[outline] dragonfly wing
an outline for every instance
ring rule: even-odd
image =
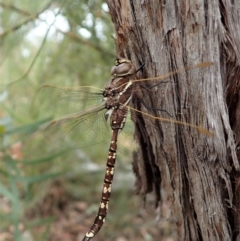
[[[188,128],[194,129],[203,134],[210,136],[213,134],[201,126],[200,126],[185,122],[181,119],[177,119],[176,116],[180,118],[184,116],[179,114],[189,107],[193,108],[197,108],[199,104],[198,100],[203,94],[199,90],[199,85],[203,85],[204,78],[203,80],[204,69],[211,67],[214,64],[211,62],[205,62],[194,65],[186,66],[177,70],[158,77],[154,77],[152,78],[131,80],[135,87],[133,102],[139,106],[142,106],[145,112],[142,112],[137,109],[130,107],[133,117],[139,120],[139,116],[143,116],[145,122],[149,125],[154,125],[158,122],[162,125],[169,125],[184,126]],[[156,101],[153,104],[150,97],[154,97]],[[188,100],[191,105],[186,107]],[[152,103],[152,106],[149,106],[145,103]],[[178,103],[181,105],[177,106],[172,103]],[[187,85],[189,91],[185,91]]]
[[[147,113],[148,112],[143,112],[134,108],[129,106],[129,110],[131,110],[132,114],[132,119],[135,120],[140,116],[144,116],[144,118],[145,122],[149,125],[153,125],[157,123],[155,122],[160,122],[164,123],[171,124],[188,127],[192,129],[194,129],[201,133],[202,133],[208,136],[212,136],[212,133],[206,129],[200,126],[185,122],[177,120],[173,118],[166,118],[158,116],[153,115],[151,112]]]
[[[65,145],[66,146],[71,146],[75,148],[91,146],[100,142],[108,138],[110,134],[110,128],[108,124],[105,119],[105,115],[106,110],[103,102],[101,105],[95,106],[84,111],[80,111],[72,114],[70,114],[58,119],[56,119],[42,126],[42,130],[44,130],[45,136],[48,141],[53,139],[53,141],[58,143],[59,146]]]
[[[97,106],[102,103],[103,98],[102,93],[102,89],[97,88],[89,86],[79,87],[62,87],[50,85],[45,85],[40,87],[34,99],[32,107],[32,114],[35,116],[42,116],[40,117],[52,116],[56,118],[69,114],[85,110],[90,107]]]
[[[203,63],[199,63],[195,65],[184,66],[186,67],[179,69],[175,71],[169,72],[168,73],[163,75],[150,78],[148,78],[132,80],[132,83],[151,82],[155,80],[156,81],[163,81],[168,79],[174,76],[184,74],[187,72],[189,73],[192,72],[192,73],[202,71],[200,70],[209,67],[210,67],[214,64],[211,62],[201,62]]]

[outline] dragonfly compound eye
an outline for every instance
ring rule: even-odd
[[[111,76],[122,77],[122,76],[131,75],[135,73],[136,71],[135,67],[133,65],[130,61],[123,61],[120,63],[119,61],[119,65],[116,65],[112,67],[111,72]]]

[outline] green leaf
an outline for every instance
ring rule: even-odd
[[[4,125],[0,125],[0,136],[5,134],[6,132],[6,127]]]
[[[13,193],[8,189],[0,183],[0,194],[1,194],[7,198],[11,201],[14,202],[15,201],[15,197]]]
[[[30,134],[36,131],[44,124],[51,120],[53,118],[47,117],[49,118],[45,118],[29,124],[23,125],[19,127],[13,128],[5,132],[9,135],[19,133]]]
[[[69,151],[69,149],[66,149],[48,156],[38,159],[34,160],[29,160],[27,161],[23,160],[18,162],[25,165],[34,165],[41,164],[46,162],[50,162],[54,160],[56,158],[60,156],[61,156]]]
[[[21,180],[23,183],[28,185],[33,184],[39,182],[46,181],[46,180],[55,178],[60,176],[64,174],[66,172],[58,172],[56,173],[47,173],[39,175],[26,177],[22,178],[22,180]]]

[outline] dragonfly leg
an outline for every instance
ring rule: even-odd
[[[143,85],[140,84],[139,86],[144,89],[147,90],[149,90],[159,85],[169,83],[169,80],[165,80],[167,81],[162,81],[159,83],[153,85],[149,87],[150,86],[147,87]]]
[[[166,110],[158,108],[152,108],[148,106],[147,105],[143,100],[140,100],[141,102],[145,107],[146,108],[150,110],[152,110],[164,112],[170,116],[171,117],[173,117],[173,115],[172,115]]]
[[[164,112],[171,117],[172,117],[174,116],[170,114],[167,110],[158,108],[154,108],[150,107],[144,102],[142,98],[138,97],[140,98],[138,98],[140,101],[145,107],[146,108],[150,110],[152,110]],[[149,90],[153,88],[158,85],[161,85],[159,84],[170,82],[168,81],[161,81],[163,82],[154,85],[150,87],[142,86],[144,85],[139,85],[140,87],[146,90]],[[136,95],[138,96],[137,92]]]
[[[137,69],[135,73],[136,73],[140,70],[145,66],[145,65],[144,61],[138,69]]]

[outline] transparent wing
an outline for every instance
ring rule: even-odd
[[[85,110],[90,107],[97,106],[102,103],[103,98],[102,95],[102,89],[97,88],[89,86],[79,87],[62,87],[50,85],[43,85],[38,91],[34,99],[31,111],[34,116],[38,116],[39,115],[44,116],[48,116],[50,115],[56,117],[60,117],[69,114]]]
[[[204,109],[199,108],[199,99],[203,99],[204,94],[198,89],[204,85],[204,70],[212,66],[214,64],[210,62],[205,62],[194,65],[185,67],[158,77],[135,80],[132,81],[137,91],[134,92],[136,98],[133,100],[138,109],[132,109],[130,106],[133,116],[142,115],[144,116],[144,120],[150,125],[160,122],[170,126],[169,124],[188,127],[206,135],[211,135],[211,133],[203,127],[182,121],[185,114],[191,113],[189,110],[196,108],[200,111],[191,116],[190,120],[197,121],[199,117]],[[151,103],[150,107],[145,103]],[[143,109],[145,112],[138,111]]]
[[[40,130],[44,132],[45,139],[49,142],[54,143],[58,146],[68,146],[76,148],[84,147],[88,147],[103,141],[110,138],[110,127],[106,121],[104,115],[106,111],[103,104],[97,106],[87,109],[87,110],[74,113],[52,121],[42,126]]]
[[[51,116],[55,119],[46,125],[45,124],[44,132],[47,140],[51,140],[51,142],[62,143],[62,141],[75,147],[79,147],[90,146],[100,142],[105,139],[110,138],[110,127],[107,123],[104,117],[105,112],[103,98],[101,89],[89,86],[81,87],[61,87],[49,85],[45,85],[40,88],[34,101],[32,111],[37,114],[42,118]],[[154,93],[159,89],[159,83],[176,75],[182,79],[186,76],[191,76],[190,83],[196,80],[194,76],[198,76],[201,70],[212,65],[210,62],[205,62],[178,70],[159,77],[144,79],[133,80],[133,85],[144,83],[148,83],[147,91]],[[154,125],[157,121],[185,126],[195,129],[204,134],[211,135],[211,133],[205,129],[196,125],[184,122],[182,122],[172,118],[165,118],[151,114],[153,109],[149,106],[145,106],[147,110],[146,114],[129,106],[133,121],[138,115],[144,115],[145,119],[149,125]],[[127,143],[127,138],[132,139],[134,128],[129,116],[125,126],[120,137],[125,139],[122,143]],[[141,87],[138,86],[138,88],[134,88],[133,92],[139,97],[142,92]],[[158,107],[158,110],[167,112],[168,116],[175,113],[166,111],[163,106]],[[144,99],[139,98],[141,103],[139,103],[144,105]],[[167,100],[170,95],[166,95]]]
[[[84,87],[78,87],[74,88],[53,86],[49,85],[45,85],[39,89],[32,106],[32,113],[37,115],[40,119],[51,116],[53,120],[43,126],[38,130],[44,132],[44,138],[47,142],[51,142],[51,145],[55,145],[59,147],[64,145],[76,148],[94,145],[109,137],[110,132],[110,128],[104,117],[106,111],[102,95],[102,90],[97,88],[88,86]]]
[[[182,126],[184,128],[191,129],[195,130],[200,133],[207,136],[211,136],[213,134],[205,128],[190,123],[179,121],[173,118],[166,118],[154,115],[151,114],[151,111],[147,112],[143,112],[136,109],[128,105],[128,114],[126,120],[125,125],[123,129],[120,133],[118,139],[118,153],[123,154],[123,159],[126,160],[132,161],[132,152],[138,150],[139,145],[134,135],[135,131],[135,123],[142,120],[142,124],[137,126],[140,128],[146,128],[151,129],[156,127],[157,123],[159,124],[168,130],[169,136],[174,135],[174,129],[176,132],[176,125]],[[144,129],[138,130],[144,132]]]
[[[185,74],[186,72],[190,73],[199,72],[200,70],[201,69],[209,67],[213,65],[213,63],[211,62],[204,62],[194,65],[187,66],[183,67],[185,68],[179,69],[175,71],[170,72],[161,76],[158,76],[151,78],[140,79],[132,80],[133,83],[144,82],[155,81],[153,80],[161,81],[165,80],[172,77],[172,76],[181,74]]]
[[[200,126],[185,122],[179,121],[173,118],[166,118],[158,116],[155,116],[150,113],[143,112],[132,107],[128,106],[128,107],[131,112],[131,117],[133,121],[137,118],[142,115],[145,119],[145,122],[149,125],[154,125],[156,122],[157,121],[163,122],[171,124],[177,124],[177,125],[189,127],[198,131],[199,132],[209,136],[212,136],[212,133],[206,129]]]

